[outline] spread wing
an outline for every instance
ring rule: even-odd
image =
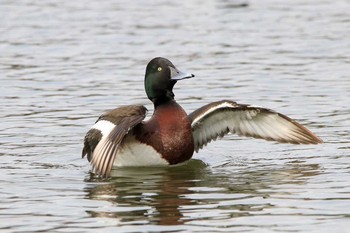
[[[211,141],[230,133],[235,133],[239,135],[276,141],[284,143],[303,144],[315,144],[322,143],[323,141],[299,123],[282,114],[269,109],[247,105],[238,104],[235,102],[227,100],[221,100],[223,101],[214,102],[199,108],[189,115],[195,144],[195,150],[197,151]]]
[[[130,105],[118,108],[108,112],[99,117],[95,124],[86,135],[82,157],[87,156],[94,169],[97,174],[103,177],[108,177],[112,168],[117,152],[118,147],[124,138],[128,133],[131,130],[145,118],[148,109],[141,105]]]

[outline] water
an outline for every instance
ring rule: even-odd
[[[202,1],[191,0],[182,3],[158,0],[145,2],[137,1],[25,1],[1,0],[0,5],[0,96],[1,100],[0,111],[0,226],[1,232],[334,232],[350,232],[350,109],[350,49],[350,5],[348,1],[279,1],[275,0],[240,2],[232,0]],[[211,101],[228,99],[272,108],[299,120],[324,140],[325,144],[314,146],[287,145],[230,136],[212,143],[198,154],[185,166],[169,168],[117,169],[110,180],[100,180],[90,174],[88,162],[80,158],[83,138],[89,128],[103,111],[125,104],[142,103],[152,111],[152,106],[145,96],[143,85],[144,70],[148,61],[155,56],[166,56],[180,69],[194,73],[196,78],[178,83],[175,89],[176,99],[189,112]]]

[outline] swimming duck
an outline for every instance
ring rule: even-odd
[[[145,89],[147,96],[154,104],[154,113],[149,120],[144,121],[148,110],[143,105],[133,105],[123,106],[102,114],[85,136],[82,157],[86,156],[96,174],[102,177],[109,177],[113,166],[160,166],[180,164],[190,159],[194,153],[211,141],[230,133],[284,143],[303,144],[316,144],[324,142],[302,125],[286,116],[270,109],[243,104],[239,104],[230,100],[223,100],[207,104],[188,115],[180,105],[174,99],[173,87],[178,81],[194,77],[194,74],[181,72],[166,58],[156,57],[147,64],[144,82]]]

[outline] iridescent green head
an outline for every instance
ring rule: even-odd
[[[180,80],[194,77],[194,75],[190,73],[185,73],[178,70],[167,58],[158,57],[151,60],[148,64],[146,68],[145,81],[145,90],[148,97],[153,103],[160,102],[165,102],[168,100],[174,99],[174,95],[172,90],[177,81]]]

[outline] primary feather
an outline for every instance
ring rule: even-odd
[[[92,133],[88,134],[90,137],[85,138],[83,153],[83,158],[86,154],[93,167],[96,173],[103,177],[108,177],[112,168],[114,161],[116,157],[118,148],[124,138],[129,132],[131,130],[145,118],[147,110],[144,106],[138,105],[128,105],[113,110],[101,115],[90,131],[99,130],[101,134],[97,138],[91,137]]]
[[[208,104],[196,110],[188,116],[190,117],[196,152],[211,141],[230,133],[234,133],[238,135],[276,141],[284,143],[303,144],[315,144],[322,143],[322,140],[300,124],[286,116],[282,114],[266,108],[240,104],[227,100],[223,100]]]

